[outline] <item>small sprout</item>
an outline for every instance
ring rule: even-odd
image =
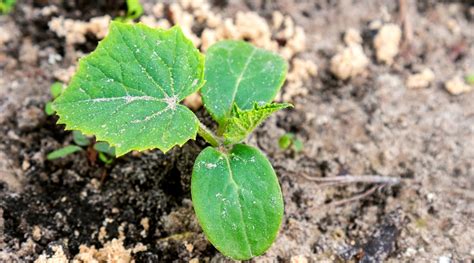
[[[470,74],[468,74],[465,78],[466,83],[470,85],[474,85],[474,73]]]
[[[113,157],[115,156],[115,148],[110,146],[107,142],[98,142],[94,144],[94,149],[98,152],[104,154],[106,154]]]
[[[132,20],[137,18],[141,16],[143,13],[143,8],[139,0],[128,0],[126,1],[127,7],[127,18],[132,19]]]
[[[296,137],[293,141],[293,151],[294,149],[295,153],[298,153],[302,151],[304,147],[303,144],[303,142],[297,138]]]
[[[56,82],[52,84],[50,88],[51,96],[52,94],[53,99],[55,99],[61,95],[64,89],[64,85],[63,84],[59,82]],[[45,106],[45,113],[49,116],[54,114],[55,112],[54,108],[53,107],[52,102],[47,102]]]
[[[53,97],[54,98],[55,98],[59,97],[62,93],[64,89],[64,88],[63,84],[59,82],[55,82],[50,88],[50,91]]]
[[[91,54],[80,60],[78,70],[63,94],[55,100],[53,106],[59,116],[58,124],[65,124],[66,128],[94,134],[99,142],[94,145],[100,160],[108,164],[113,156],[121,156],[133,150],[157,149],[166,152],[175,146],[181,146],[198,134],[211,145],[198,155],[193,168],[191,184],[191,196],[198,221],[210,242],[224,255],[237,260],[246,260],[264,253],[275,240],[283,218],[283,199],[278,179],[270,162],[260,150],[242,143],[253,130],[274,112],[292,106],[285,103],[271,103],[284,82],[287,69],[284,59],[275,54],[242,41],[221,41],[210,47],[205,58],[177,26],[167,30],[156,30],[141,24],[134,25],[112,22],[108,35]],[[185,98],[201,89],[205,109],[219,125],[217,134],[203,124],[192,111],[180,103]],[[109,78],[105,79],[99,72],[108,73]],[[301,147],[293,140],[294,149]],[[216,196],[216,200],[210,201],[208,196]]]
[[[126,0],[127,10],[127,12],[125,16],[123,17],[119,17],[115,20],[125,22],[139,18],[143,13],[143,8],[139,0]]]
[[[54,151],[48,154],[47,157],[48,160],[54,160],[60,158],[62,158],[73,153],[80,151],[82,151],[82,148],[76,145],[69,145]]]
[[[74,131],[72,132],[73,136],[73,139],[74,143],[80,146],[88,146],[90,144],[90,140],[83,134],[79,131]]]
[[[285,150],[290,148],[291,145],[293,151],[296,153],[298,153],[302,151],[304,147],[303,144],[303,142],[294,135],[296,134],[290,133],[286,133],[280,137],[278,142],[280,149]]]
[[[112,163],[114,159],[113,157],[109,157],[107,154],[100,152],[98,152],[98,156],[101,161],[106,164],[110,164]]]
[[[61,158],[78,151],[82,151],[84,149],[81,147],[87,147],[91,146],[91,140],[86,136],[82,132],[75,130],[72,132],[73,140],[76,145],[70,145],[52,152],[47,155],[47,159],[50,160]],[[98,142],[93,145],[93,148],[98,154],[99,159],[106,164],[112,163],[115,157],[115,151],[114,147],[112,147],[106,142]]]
[[[16,0],[0,0],[0,14],[6,14],[10,13],[13,9],[14,6],[16,2]]]
[[[44,109],[45,113],[49,116],[54,115],[55,113],[54,108],[53,110],[52,102],[47,102]]]
[[[292,143],[293,137],[294,139],[294,134],[290,133],[287,133],[280,137],[280,138],[278,142],[279,144],[280,149],[284,150],[288,148]]]

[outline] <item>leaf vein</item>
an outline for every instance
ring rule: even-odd
[[[135,53],[131,47],[123,37],[121,30],[122,29],[118,29],[119,32],[120,30],[120,34],[118,34],[123,43],[126,45],[132,54],[135,60],[141,68],[143,70],[142,72],[146,74],[147,78],[153,82],[157,87],[158,88],[162,91],[164,96],[166,97],[170,97],[170,96],[164,89],[153,77],[148,71],[148,70],[142,63],[138,58]]]
[[[244,220],[243,215],[242,206],[240,201],[241,193],[240,187],[236,182],[233,177],[233,172],[231,168],[229,157],[226,155],[224,155],[229,172],[229,176],[232,184],[235,185],[238,197],[239,206],[239,210],[240,220],[243,227],[244,238],[248,248],[250,256],[254,256],[250,245],[248,236],[247,231],[247,227]]]
[[[248,68],[248,66],[250,63],[257,50],[257,49],[254,48],[248,57],[241,72],[236,81],[236,85],[235,83],[233,92],[230,106],[228,111],[230,111],[232,108],[233,103],[235,100],[237,92],[243,77]]]

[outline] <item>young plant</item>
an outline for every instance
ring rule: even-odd
[[[91,140],[86,136],[79,131],[76,130],[72,132],[74,145],[69,145],[59,149],[55,150],[47,155],[47,160],[53,160],[65,157],[76,152],[82,151],[84,149],[81,147],[87,147],[91,146]],[[112,163],[115,156],[115,149],[105,142],[95,142],[92,147],[96,151],[98,156],[100,160],[106,164]],[[53,112],[54,115],[54,109]]]
[[[126,0],[127,9],[127,13],[122,17],[118,17],[114,20],[118,21],[125,22],[139,18],[143,13],[143,8],[139,0]]]
[[[53,160],[65,157],[76,152],[82,151],[84,149],[81,147],[89,147],[92,143],[90,139],[79,131],[76,130],[72,132],[74,145],[69,145],[59,149],[55,150],[47,155],[47,160]],[[105,142],[96,142],[93,144],[93,148],[97,153],[98,158],[106,164],[112,163],[115,156],[115,149]],[[64,89],[64,85],[60,82],[56,82],[51,85],[50,89],[53,99],[59,97],[62,93]],[[53,108],[53,102],[47,102],[44,109],[46,114],[50,116],[55,114],[55,110]]]
[[[303,142],[294,135],[296,134],[290,133],[286,133],[279,138],[278,144],[280,148],[280,149],[285,150],[290,148],[295,152],[293,153],[298,153],[302,151],[304,147]]]
[[[54,99],[55,99],[61,95],[64,89],[64,88],[63,84],[59,82],[54,82],[50,87],[50,91],[53,98]],[[50,100],[49,102],[47,102],[44,109],[46,114],[49,116],[56,114],[53,108],[53,104]]]
[[[99,141],[106,141],[116,148],[117,157],[134,150],[159,149],[165,153],[176,145],[181,146],[198,134],[211,145],[203,150],[196,159],[192,173],[191,192],[194,207],[199,223],[210,242],[223,254],[234,259],[244,260],[262,254],[270,247],[277,235],[283,216],[283,200],[278,180],[269,161],[259,149],[241,143],[249,134],[273,112],[291,105],[271,103],[283,83],[287,69],[286,63],[281,57],[241,41],[222,41],[209,48],[205,61],[203,56],[183,34],[180,28],[176,26],[168,30],[152,29],[142,24],[132,25],[113,22],[108,35],[91,54],[80,60],[78,70],[63,94],[55,100],[53,106],[60,117],[58,123],[66,125],[66,129],[79,130],[86,134],[94,134]],[[180,103],[184,98],[201,89],[204,106],[219,126],[217,134],[202,124],[193,112]]]
[[[474,73],[466,75],[465,80],[466,81],[468,85],[474,85]]]
[[[16,2],[16,0],[0,0],[0,14],[6,14],[10,13],[13,9]]]

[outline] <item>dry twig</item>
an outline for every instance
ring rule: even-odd
[[[376,175],[364,175],[360,176],[348,175],[341,176],[325,177],[316,177],[310,176],[304,173],[300,174],[308,180],[313,181],[324,183],[328,183],[323,185],[333,185],[342,184],[361,183],[384,184],[391,185],[395,185],[400,183],[400,178]]]
[[[337,201],[331,202],[328,206],[339,206],[347,204],[367,197],[379,190],[388,185],[395,185],[400,183],[402,179],[395,177],[391,177],[376,175],[364,175],[360,176],[348,175],[341,176],[323,177],[316,177],[310,176],[304,173],[300,173],[304,178],[308,180],[321,183],[318,186],[329,186],[345,184],[358,183],[363,183],[374,184],[376,185],[364,192],[355,196]]]
[[[366,191],[362,193],[349,198],[344,199],[337,201],[332,202],[328,205],[333,206],[339,206],[347,204],[361,199],[365,198],[369,196],[378,190],[382,189],[385,185],[375,185],[375,186]]]

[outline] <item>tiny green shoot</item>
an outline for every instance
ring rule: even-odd
[[[139,0],[128,0],[126,1],[127,7],[127,17],[132,20],[137,18],[141,16],[143,13],[143,8]]]
[[[474,73],[473,73],[466,75],[465,80],[467,83],[467,84],[472,85],[474,85]]]
[[[80,147],[87,147],[91,145],[91,140],[77,129],[72,132],[73,138],[73,142],[77,145],[69,145],[54,151],[48,154],[47,157],[48,160],[53,160],[65,157],[76,152],[84,150]],[[115,157],[115,149],[105,142],[96,142],[93,146],[94,150],[97,151],[99,159],[106,164],[112,163]],[[50,90],[51,94],[54,99],[60,96],[64,90],[64,86],[61,82],[56,82],[51,85]],[[45,112],[47,115],[51,115],[55,114],[55,110],[53,108],[53,102],[47,102],[45,106]]]
[[[10,13],[13,9],[14,6],[16,2],[16,0],[0,0],[0,14],[6,14]]]
[[[283,198],[276,174],[269,160],[259,149],[245,144],[245,140],[254,129],[275,111],[290,107],[290,104],[272,102],[283,84],[287,69],[286,61],[277,55],[242,41],[221,41],[210,47],[205,58],[177,26],[167,30],[153,29],[142,24],[133,25],[112,21],[108,35],[99,43],[95,51],[79,61],[78,69],[65,91],[54,101],[53,108],[59,116],[58,124],[65,124],[67,130],[78,130],[88,135],[95,135],[98,141],[104,141],[114,148],[114,155],[121,156],[133,150],[157,149],[166,152],[175,146],[180,146],[199,135],[210,145],[198,155],[193,168],[191,184],[191,194],[197,219],[209,241],[224,255],[237,260],[245,260],[263,254],[275,240],[283,218]],[[202,123],[192,111],[179,102],[196,91],[201,91],[205,108],[219,125],[217,131],[212,130]],[[104,148],[98,143],[93,148],[105,154],[111,148]]]
[[[279,138],[278,144],[280,148],[280,149],[284,150],[288,149],[292,149],[295,153],[298,153],[302,151],[304,147],[302,141],[296,137],[296,135],[292,133],[286,133]]]
[[[117,21],[126,22],[139,18],[143,13],[143,8],[139,0],[126,0],[127,10],[125,16],[121,17],[117,17],[115,20]]]
[[[88,146],[90,145],[90,141],[88,137],[83,134],[79,131],[73,131],[73,139],[74,143],[80,146]]]
[[[74,145],[69,145],[54,151],[48,154],[47,157],[48,160],[53,160],[65,157],[69,155],[83,150],[82,146],[83,147],[88,147],[92,145],[92,141],[86,136],[78,130],[72,131]],[[112,163],[115,157],[115,151],[114,147],[112,147],[106,142],[95,142],[92,147],[97,153],[100,160],[106,164]]]
[[[107,142],[96,142],[93,148],[98,152],[98,156],[100,160],[106,164],[108,164],[112,163],[115,157],[115,148],[110,146]]]
[[[63,84],[59,82],[56,82],[52,84],[50,88],[50,92],[53,98],[54,99],[61,95],[64,89],[64,85]],[[45,113],[49,116],[54,115],[55,112],[52,106],[52,102],[47,102],[45,106]]]
[[[66,156],[82,150],[82,148],[76,145],[69,145],[54,151],[48,154],[47,157],[48,160],[53,160],[65,157]]]

